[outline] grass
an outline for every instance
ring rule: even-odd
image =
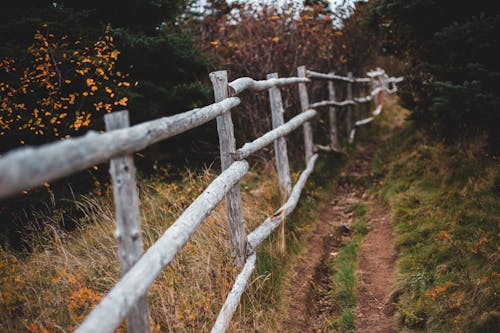
[[[31,239],[32,253],[18,253],[0,248],[0,331],[63,332],[73,330],[108,291],[119,278],[117,247],[113,234],[114,222],[112,195],[109,190],[101,196],[90,194],[79,198],[77,204],[83,216],[76,231],[67,233],[50,224],[53,218],[50,214],[37,216],[37,223],[46,223],[45,232]],[[209,331],[238,272],[232,265],[224,207],[222,203],[202,225],[192,238],[159,277],[149,291],[153,329],[157,331],[194,332]],[[280,288],[289,259],[300,250],[300,245],[316,217],[318,204],[327,193],[332,182],[324,181],[337,173],[343,161],[332,158],[321,158],[304,191],[296,212],[287,220],[286,239],[286,254],[279,251],[278,238],[275,234],[259,248],[256,271],[230,328],[233,332],[264,331],[279,331],[280,317],[274,307],[280,299]],[[140,192],[144,245],[148,248],[216,176],[210,169],[198,172],[185,171],[178,182],[166,183],[160,178],[140,181]],[[272,164],[257,164],[241,183],[245,219],[248,231],[252,230],[280,205],[277,189],[277,178]],[[296,180],[298,171],[292,175]],[[123,324],[119,331],[124,331]]]
[[[380,193],[391,209],[396,231],[396,247],[399,254],[399,282],[394,294],[402,331],[446,332],[500,332],[500,274],[499,255],[500,177],[498,171],[498,159],[484,151],[481,138],[469,143],[456,142],[452,145],[432,141],[408,127],[397,135],[379,156],[375,171],[383,182]]]
[[[358,258],[363,236],[368,233],[368,227],[366,221],[366,206],[363,204],[355,204],[352,209],[356,218],[353,228],[356,232],[349,241],[348,244],[341,248],[337,256],[329,263],[329,267],[333,287],[332,290],[332,297],[334,301],[335,316],[328,321],[325,326],[325,330],[336,332],[353,332],[355,328],[355,316],[354,311],[356,307],[357,281]]]

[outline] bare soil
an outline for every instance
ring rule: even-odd
[[[342,174],[333,191],[330,203],[320,208],[320,213],[315,229],[309,237],[302,253],[293,265],[283,294],[286,306],[282,327],[284,332],[324,332],[325,323],[335,314],[334,301],[331,296],[331,275],[327,264],[332,261],[341,247],[349,241],[352,232],[350,227],[354,219],[352,208],[353,204],[362,203],[368,206],[366,217],[370,232],[364,237],[359,256],[358,287],[358,305],[356,311],[356,332],[396,332],[396,326],[392,317],[393,310],[389,300],[395,274],[395,252],[393,248],[392,223],[389,212],[374,196],[368,194],[367,189],[371,184],[371,163],[377,148],[377,143],[372,143],[367,146],[359,149]]]
[[[393,246],[394,238],[392,228],[392,221],[389,213],[386,207],[376,200],[372,200],[368,214],[368,220],[370,231],[364,238],[361,247],[359,260],[358,281],[358,305],[356,311],[356,332],[388,333],[397,332],[395,322],[393,316],[395,310],[390,298],[390,294],[394,283],[396,260],[396,254]]]

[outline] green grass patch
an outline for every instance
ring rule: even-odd
[[[391,207],[396,233],[396,248],[399,254],[399,278],[396,302],[401,324],[405,330],[432,332],[500,332],[500,304],[499,225],[500,207],[498,165],[497,159],[481,151],[481,141],[449,145],[434,142],[406,127],[379,156],[375,172],[384,180],[379,193]]]
[[[324,330],[338,332],[353,332],[355,327],[355,316],[354,311],[356,306],[357,282],[358,256],[363,236],[369,231],[366,222],[366,206],[363,204],[357,204],[352,207],[356,218],[356,221],[352,228],[356,231],[354,235],[346,246],[342,247],[335,259],[329,263],[329,267],[333,287],[332,290],[332,297],[334,301],[335,312],[335,316],[326,323]]]

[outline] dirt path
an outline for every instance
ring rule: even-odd
[[[392,317],[394,310],[393,306],[390,301],[390,295],[394,280],[395,272],[396,254],[393,245],[394,241],[391,218],[387,208],[382,206],[378,200],[372,200],[368,214],[368,221],[370,232],[364,237],[360,252],[358,276],[358,305],[356,311],[356,332],[387,333],[397,332],[395,323]]]
[[[351,232],[349,227],[353,221],[352,205],[359,203],[368,205],[367,221],[371,231],[364,238],[360,253],[360,263],[358,281],[358,306],[356,310],[356,332],[395,332],[391,308],[386,305],[393,283],[395,260],[395,254],[392,246],[393,242],[392,225],[388,209],[384,207],[373,197],[367,194],[371,170],[371,162],[377,150],[377,143],[372,143],[358,150],[355,157],[349,163],[333,191],[331,202],[321,209],[317,225],[307,241],[303,253],[295,263],[287,282],[284,294],[287,306],[283,323],[283,332],[323,332],[325,323],[332,318],[334,309],[331,293],[331,283],[328,264],[338,252],[339,249],[349,241]]]

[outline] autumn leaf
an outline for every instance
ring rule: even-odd
[[[113,50],[110,55],[111,58],[115,60],[117,60],[118,56],[120,53],[121,52],[117,50]]]
[[[126,106],[127,104],[128,98],[126,97],[122,97],[124,98],[121,98],[118,102],[119,105]]]

